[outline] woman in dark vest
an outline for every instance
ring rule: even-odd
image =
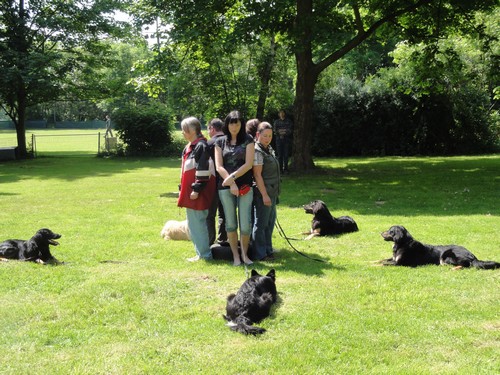
[[[272,235],[277,215],[276,210],[277,201],[280,191],[280,165],[270,144],[273,137],[273,130],[271,125],[265,121],[259,124],[257,131],[253,171],[255,183],[254,196],[255,213],[253,231],[253,247],[252,258],[258,260],[274,260],[272,242]]]

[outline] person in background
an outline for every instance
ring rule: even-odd
[[[275,143],[281,172],[284,174],[288,173],[288,163],[290,147],[291,140],[293,132],[293,124],[291,120],[287,118],[284,110],[279,110],[279,118],[274,123],[274,129],[276,137]]]
[[[259,260],[274,260],[272,241],[272,237],[277,215],[276,205],[280,191],[280,165],[270,144],[273,137],[273,130],[271,125],[267,122],[263,122],[259,124],[256,136],[255,152],[253,170],[254,178],[256,187],[254,189],[254,202],[255,208],[253,232],[252,253],[252,258]]]
[[[233,258],[233,263],[236,267],[243,262],[248,265],[252,263],[248,256],[248,249],[250,237],[252,231],[251,220],[252,214],[251,210],[253,198],[252,182],[253,182],[252,170],[254,155],[254,140],[250,135],[246,134],[241,114],[237,111],[233,111],[226,117],[223,129],[225,136],[218,139],[215,145],[215,162],[217,170],[221,178],[218,187],[219,197],[223,205],[227,235]],[[238,221],[240,226],[240,234],[241,256],[238,247]]]
[[[110,137],[113,137],[112,128],[111,119],[109,115],[106,115],[106,119],[105,124],[106,129],[105,138],[109,137],[108,136],[108,132],[110,135]]]
[[[245,129],[246,133],[250,135],[255,139],[257,131],[257,128],[260,122],[260,120],[256,118],[252,119],[251,119],[246,122]]]
[[[223,207],[218,195],[218,191],[216,189],[207,217],[207,224],[209,236],[209,241],[210,245],[214,244],[217,240],[219,244],[227,242],[227,234],[225,228]],[[210,138],[208,142],[208,147],[211,158],[215,161],[215,143],[220,137],[224,137],[224,134],[222,130],[223,122],[218,118],[214,118],[208,123],[207,127]],[[215,223],[215,216],[218,211],[218,236],[216,236]],[[218,173],[216,175],[216,183],[218,186],[220,177]]]
[[[184,137],[188,142],[182,153],[181,178],[180,191],[178,201],[178,207],[186,207],[188,227],[195,247],[196,256],[187,260],[192,262],[201,259],[209,260],[212,259],[206,222],[209,208],[212,202],[215,191],[215,172],[210,156],[206,139],[201,133],[201,125],[198,119],[194,117],[189,117],[182,120],[181,125],[182,133]]]

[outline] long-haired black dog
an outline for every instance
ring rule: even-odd
[[[354,219],[349,216],[342,216],[338,218],[333,217],[324,202],[320,200],[315,200],[303,206],[306,213],[314,215],[313,216],[310,232],[303,233],[310,235],[305,239],[308,240],[316,236],[321,236],[334,235],[358,231],[358,227]]]
[[[0,243],[0,258],[7,259],[12,259],[26,261],[33,261],[43,264],[47,263],[54,264],[58,264],[59,262],[51,253],[49,248],[50,244],[56,246],[60,243],[54,240],[61,238],[61,235],[53,232],[50,229],[44,228],[37,231],[35,235],[29,240],[23,240],[11,239]]]
[[[257,323],[269,316],[272,305],[276,302],[277,296],[277,292],[275,282],[275,270],[271,269],[265,276],[261,275],[255,270],[251,270],[251,277],[244,282],[236,294],[231,294],[227,297],[226,314],[222,316],[228,321],[227,325],[234,331],[244,334],[250,334],[255,335],[264,333],[266,329],[254,326],[253,323]]]
[[[392,258],[382,261],[382,264],[387,265],[405,266],[414,267],[431,264],[440,265],[449,264],[460,268],[465,267],[473,267],[481,269],[494,269],[500,267],[500,263],[492,261],[482,261],[477,259],[475,255],[462,246],[454,245],[427,245],[415,240],[403,226],[393,226],[388,230],[381,233],[385,241],[390,241],[394,242]]]

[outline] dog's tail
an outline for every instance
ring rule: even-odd
[[[472,266],[479,269],[495,269],[500,268],[500,263],[493,261],[487,261],[475,260],[471,262],[471,266]]]
[[[238,317],[234,320],[232,320],[225,315],[223,315],[224,319],[228,322],[227,325],[231,330],[247,335],[257,335],[262,334],[267,331],[264,328],[253,326],[251,321],[244,317]]]

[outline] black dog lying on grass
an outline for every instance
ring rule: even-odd
[[[228,321],[227,325],[233,330],[245,334],[250,334],[255,335],[264,333],[266,330],[262,328],[253,326],[252,323],[257,323],[269,316],[272,305],[276,302],[277,296],[277,292],[275,282],[275,270],[271,269],[266,276],[262,276],[255,270],[251,270],[251,277],[244,282],[236,294],[231,294],[227,297],[226,314],[222,316]]]
[[[394,241],[393,252],[393,257],[383,261],[382,264],[387,265],[406,266],[413,267],[430,264],[441,265],[447,264],[456,266],[456,268],[471,267],[482,269],[494,269],[500,267],[500,263],[492,261],[480,261],[472,253],[462,246],[454,245],[436,246],[424,244],[413,239],[409,232],[402,226],[393,226],[389,229],[381,234],[385,241]]]
[[[61,263],[50,253],[49,245],[57,246],[59,243],[55,240],[60,238],[61,235],[53,232],[49,229],[44,228],[37,231],[35,235],[29,240],[21,240],[11,239],[0,243],[0,259],[5,260],[12,259],[26,261],[32,261],[43,264],[57,264]]]
[[[348,216],[342,216],[338,218],[333,217],[324,202],[320,200],[315,200],[304,206],[303,207],[306,213],[314,215],[313,216],[310,232],[303,233],[310,235],[305,239],[308,240],[316,236],[334,235],[358,231],[358,227],[354,219]]]

